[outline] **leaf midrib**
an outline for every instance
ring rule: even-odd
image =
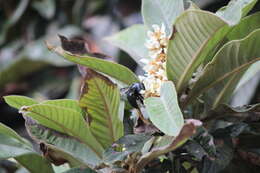
[[[107,102],[105,94],[102,91],[102,90],[98,84],[98,83],[97,79],[93,79],[94,83],[96,86],[96,87],[100,94],[103,99],[102,100],[104,104],[104,108],[107,113],[107,116],[105,116],[108,122],[109,131],[112,138],[113,142],[116,140],[115,137],[112,124],[113,124],[111,117],[112,117],[110,109],[108,105],[110,105]]]
[[[207,37],[209,38],[205,40],[202,45],[196,52],[194,56],[192,57],[190,62],[186,67],[179,80],[177,84],[176,89],[177,91],[181,91],[180,90],[183,84],[183,82],[189,70],[194,63],[197,59],[196,57],[197,57],[203,52],[202,49],[204,49],[209,41],[210,41],[212,37]],[[225,21],[221,21],[224,22],[222,26],[215,30],[214,29],[213,36],[217,34],[217,32],[226,26],[227,26],[227,22],[226,24]]]

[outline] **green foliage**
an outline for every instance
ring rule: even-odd
[[[35,166],[27,164],[32,161],[46,172],[53,172],[49,162],[58,165],[68,163],[71,169],[65,172],[130,172],[134,173],[145,172],[150,172],[158,167],[159,172],[204,172],[215,173],[229,170],[231,166],[238,167],[233,163],[237,158],[248,161],[253,165],[259,165],[259,143],[250,144],[250,140],[259,138],[260,127],[258,114],[260,106],[256,104],[252,106],[234,107],[229,106],[230,98],[236,89],[244,84],[259,71],[260,49],[260,32],[259,13],[245,17],[258,0],[232,0],[227,6],[222,8],[215,13],[208,12],[200,9],[193,3],[185,11],[183,1],[171,0],[142,0],[142,14],[144,21],[144,25],[135,25],[107,38],[108,41],[125,51],[139,64],[141,59],[149,60],[144,69],[146,73],[143,77],[149,79],[148,83],[144,83],[146,88],[142,88],[136,75],[129,69],[119,64],[101,58],[97,54],[93,54],[84,49],[85,54],[77,50],[82,44],[68,39],[62,40],[62,47],[47,45],[50,50],[67,60],[78,64],[84,67],[83,83],[79,100],[64,99],[43,101],[39,102],[28,97],[12,95],[4,97],[7,104],[18,109],[25,119],[26,127],[31,137],[39,144],[45,158],[37,154],[32,148],[31,144],[10,129],[0,123],[0,151],[0,158],[4,159],[13,157],[31,172],[35,172]],[[152,50],[145,47],[146,39],[156,44],[156,35],[147,34],[154,24],[165,25],[165,31],[168,41],[167,46],[162,48],[159,53],[159,58],[167,57],[161,63],[149,56]],[[155,64],[159,68],[164,69],[163,73],[167,80],[154,75],[160,72],[153,69],[149,72],[149,67]],[[52,8],[45,12],[35,3],[35,8],[39,10],[41,15],[47,18],[53,15]],[[160,93],[148,93],[148,88],[155,91],[159,85]],[[129,86],[121,89],[118,81]],[[157,79],[157,84],[152,84],[151,76]],[[129,131],[133,130],[133,134],[124,134],[124,130]],[[47,0],[43,6],[52,4]],[[256,160],[252,160],[249,156],[255,156]],[[130,117],[130,108],[134,108]],[[166,64],[166,69],[160,67]],[[132,106],[125,107],[125,103]],[[101,56],[106,59],[106,54]]]
[[[118,47],[128,53],[136,62],[137,63],[142,66],[143,65],[140,61],[140,59],[145,58],[145,59],[148,58],[148,50],[145,48],[144,43],[146,39],[146,34],[147,30],[145,26],[140,24],[136,24],[112,36],[106,38],[107,41],[112,44]],[[132,36],[130,37],[129,38],[129,33]]]
[[[166,30],[167,35],[170,35],[172,32],[172,28],[174,23],[176,19],[184,10],[184,6],[183,1],[171,0],[163,0],[165,1],[157,0],[143,0],[142,5],[142,14],[144,22],[144,23],[147,27],[151,29],[152,25],[156,24],[160,26],[161,24],[165,24]]]
[[[29,171],[32,173],[41,172],[41,173],[46,172],[50,172],[50,173],[54,172],[52,168],[50,163],[44,158],[39,155],[33,148],[31,143],[25,139],[19,136],[18,134],[8,127],[0,123],[0,138],[1,136],[0,144],[0,148],[1,152],[0,155],[0,159],[14,158],[16,160],[22,165]]]
[[[86,116],[89,121],[88,121],[91,131],[96,138],[102,145],[105,148],[109,147],[112,143],[116,141],[123,136],[123,122],[119,118],[119,112],[120,94],[118,89],[116,85],[112,83],[109,79],[93,71],[89,70],[87,72],[88,76],[85,80],[85,86],[82,93],[79,103],[82,108],[86,110]]]
[[[149,113],[149,117],[153,124],[163,132],[167,135],[172,136],[177,136],[179,133],[184,123],[184,121],[182,113],[178,105],[177,96],[174,86],[172,82],[166,82],[162,85],[161,89],[161,93],[160,98],[156,97],[150,97],[145,100],[145,104],[148,112]]]

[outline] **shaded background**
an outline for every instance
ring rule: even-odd
[[[81,81],[77,66],[66,61],[54,54],[48,51],[44,43],[47,40],[54,44],[59,44],[58,34],[64,35],[70,38],[85,40],[91,52],[101,52],[113,57],[114,60],[130,68],[138,73],[141,73],[135,62],[125,53],[110,45],[101,38],[103,38],[136,23],[142,23],[142,18],[140,12],[141,0],[0,0],[0,102],[0,122],[4,123],[17,131],[22,135],[26,137],[23,118],[18,114],[16,110],[6,105],[3,101],[2,96],[13,94],[25,95],[39,100],[65,98],[77,99]],[[260,73],[245,86],[237,93],[232,101],[233,106],[237,106],[250,103],[255,103],[260,101],[259,85]],[[215,12],[215,11],[229,2],[228,0],[193,0],[200,8]],[[260,3],[258,3],[252,12],[256,11],[260,9]]]

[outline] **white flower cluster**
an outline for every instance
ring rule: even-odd
[[[143,68],[145,72],[144,76],[139,76],[140,80],[143,82],[146,89],[141,93],[146,97],[156,96],[160,96],[160,90],[161,86],[164,81],[167,81],[166,70],[166,49],[168,41],[169,40],[166,35],[164,23],[163,25],[162,23],[161,27],[157,25],[153,25],[153,31],[148,31],[148,39],[145,45],[148,48],[149,52],[150,60],[146,59],[141,59],[140,61],[146,65]]]

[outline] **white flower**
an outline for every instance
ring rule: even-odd
[[[145,87],[145,91],[140,92],[146,96],[144,97],[156,96],[160,96],[160,90],[161,86],[164,81],[167,81],[166,70],[166,48],[168,43],[168,39],[166,35],[164,23],[163,25],[162,23],[161,27],[157,25],[152,25],[153,31],[148,31],[147,33],[148,39],[145,44],[149,51],[149,55],[151,59],[148,62],[148,59],[143,59],[139,60],[146,65],[142,68],[145,72],[144,76],[139,76],[139,79],[143,82]]]

